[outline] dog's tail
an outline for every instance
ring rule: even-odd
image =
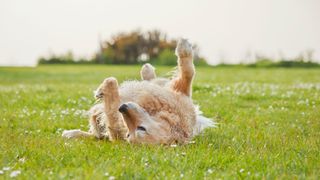
[[[194,136],[200,134],[204,129],[208,128],[212,128],[216,127],[217,123],[213,120],[209,118],[203,116],[203,114],[201,110],[200,112],[199,106],[195,106],[196,110],[196,122],[195,126],[193,130],[193,134]]]

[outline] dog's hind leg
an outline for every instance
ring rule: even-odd
[[[108,125],[108,134],[111,141],[119,139],[124,139],[126,135],[127,131],[127,129],[125,125],[124,124],[123,118],[119,111],[118,111],[120,104],[120,98],[118,88],[118,84],[116,79],[112,77],[105,79],[103,83],[102,88],[104,96],[103,95],[104,101],[104,107],[108,122],[105,123]]]
[[[174,78],[171,82],[171,88],[176,91],[184,94],[191,97],[192,93],[192,83],[195,72],[195,70],[193,62],[193,56],[192,45],[185,39],[181,39],[178,43],[176,48],[176,52],[175,52],[178,58],[178,72],[177,77]]]
[[[87,137],[93,137],[94,135],[94,134],[87,132],[82,131],[79,129],[75,129],[71,130],[64,130],[62,134],[62,137],[69,138],[69,139],[72,138]]]
[[[151,64],[147,63],[143,65],[140,72],[141,78],[142,80],[146,80],[148,81],[156,78],[155,68],[151,65]]]

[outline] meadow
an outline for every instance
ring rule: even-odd
[[[198,67],[193,87],[193,98],[207,117],[213,118],[218,124],[217,128],[208,129],[189,144],[173,146],[133,145],[123,142],[110,142],[94,139],[65,139],[60,136],[64,129],[88,129],[86,111],[94,104],[93,91],[105,77],[114,76],[121,82],[125,80],[139,79],[139,66],[60,65],[42,65],[35,68],[18,68],[0,67],[0,180],[13,177],[25,179],[172,179],[320,179],[320,69],[285,68],[272,68],[218,67]],[[157,67],[157,73],[161,76],[166,76],[171,67]]]

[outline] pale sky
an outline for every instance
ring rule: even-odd
[[[276,58],[283,56],[289,58],[295,57],[304,50],[310,49],[314,50],[314,58],[320,63],[320,0],[181,0],[92,0],[0,0],[0,65],[35,65],[39,56],[45,56],[52,52],[57,54],[66,52],[70,50],[77,56],[89,57],[97,51],[99,35],[104,39],[120,31],[130,31],[138,28],[142,30],[159,29],[165,32],[171,37],[184,37],[199,45],[201,52],[213,65],[223,61],[231,63],[235,63],[246,58],[254,52]]]

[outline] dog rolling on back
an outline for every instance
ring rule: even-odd
[[[176,54],[178,58],[178,70],[175,76],[171,79],[157,78],[153,66],[149,64],[145,64],[140,72],[142,81],[127,81],[118,86],[117,80],[112,77],[105,79],[95,92],[95,97],[102,100],[102,103],[98,104],[91,108],[90,113],[90,121],[89,119],[90,128],[89,132],[84,132],[80,130],[68,130],[63,132],[63,136],[69,138],[94,136],[101,139],[106,138],[110,140],[124,139],[131,143],[163,144],[182,143],[186,143],[194,136],[198,134],[204,129],[208,127],[214,127],[215,123],[211,120],[204,117],[192,100],[192,82],[195,74],[195,70],[193,62],[193,53],[191,44],[189,44],[187,40],[183,39],[179,41],[176,50]]]

